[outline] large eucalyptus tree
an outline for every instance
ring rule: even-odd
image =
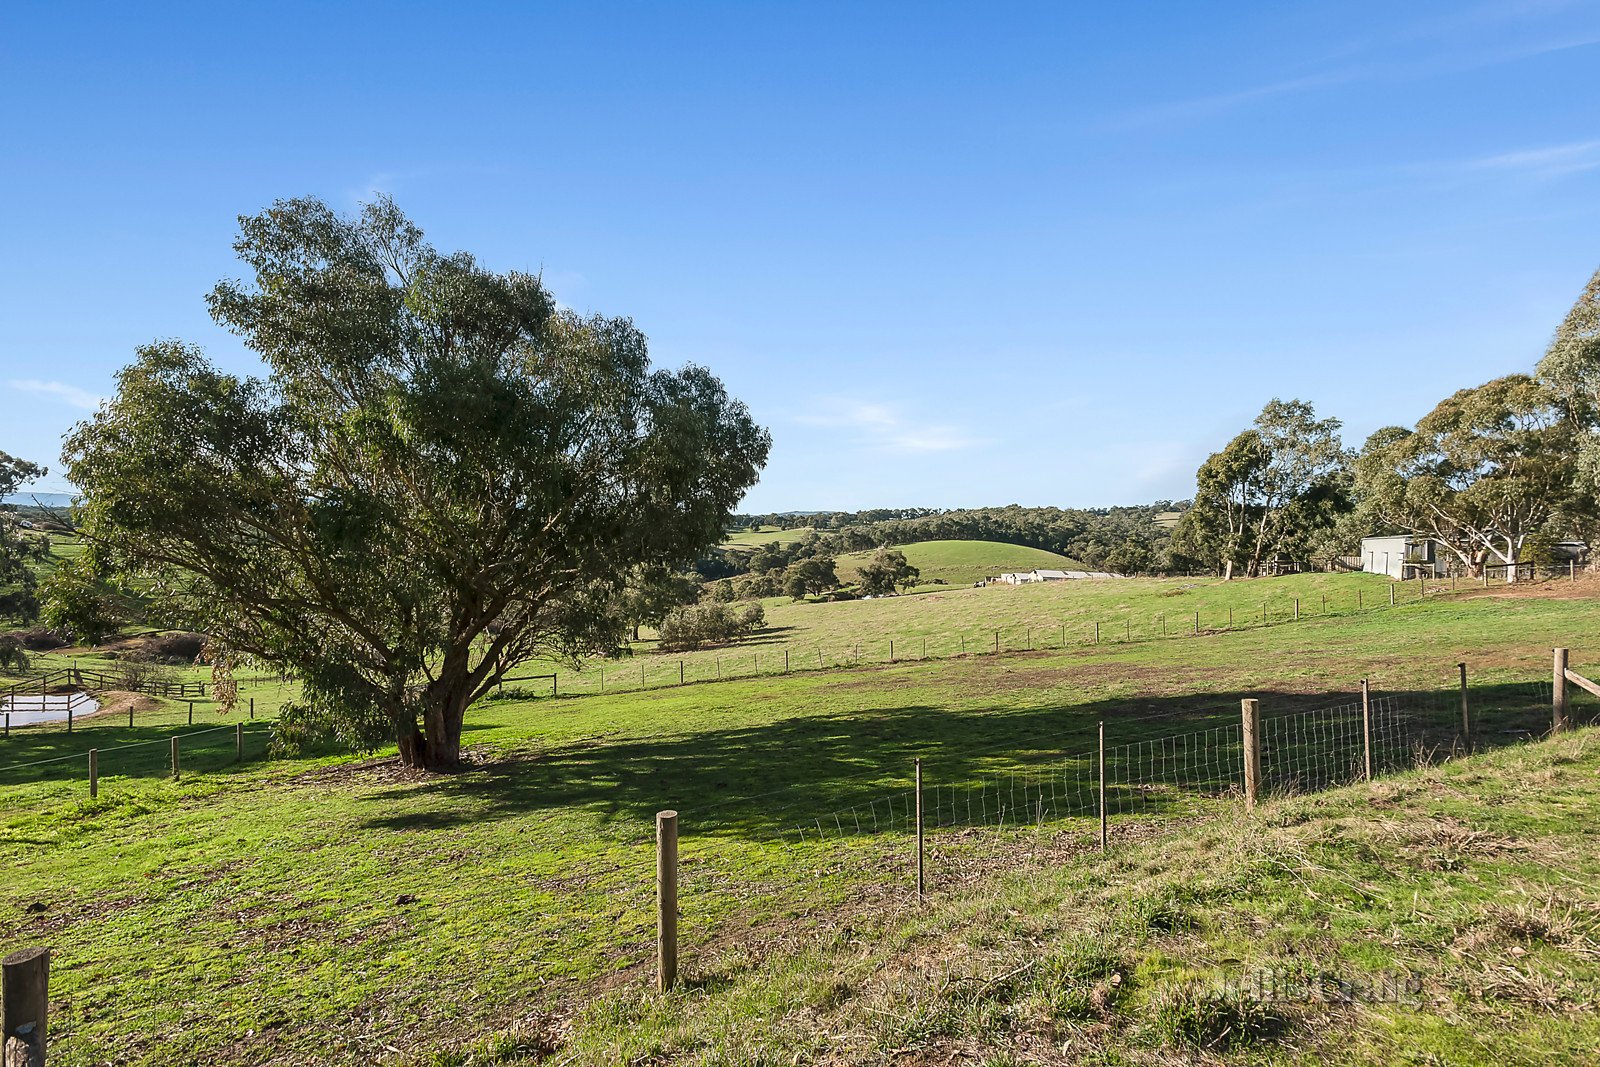
[[[538,655],[573,656],[614,643],[624,622],[612,602],[637,568],[687,564],[720,538],[724,522],[765,463],[770,438],[706,369],[651,370],[644,336],[626,319],[583,317],[560,309],[536,276],[488,271],[466,253],[437,253],[389,200],[379,200],[351,219],[307,198],[281,202],[241,223],[235,247],[250,277],[218,284],[208,299],[213,318],[242,337],[266,364],[259,378],[223,373],[189,345],[170,340],[146,346],[120,375],[117,394],[65,442],[66,473],[84,491],[83,532],[112,570],[158,592],[172,622],[206,630],[230,651],[284,666],[304,681],[307,717],[363,744],[392,736],[407,763],[432,768],[456,764],[466,709],[519,662]]]

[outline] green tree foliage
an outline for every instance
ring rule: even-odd
[[[837,588],[839,583],[835,570],[835,560],[828,556],[815,556],[795,561],[786,568],[783,575],[783,592],[796,601]]]
[[[764,608],[758,603],[748,603],[738,607],[718,601],[707,601],[698,604],[674,608],[662,621],[659,631],[659,648],[664,651],[687,651],[731,642],[755,632],[764,624]]]
[[[1207,459],[1198,471],[1195,502],[1182,518],[1174,535],[1174,551],[1204,561],[1229,578],[1239,568],[1249,576],[1259,575],[1263,562],[1279,554],[1303,556],[1315,535],[1349,509],[1347,468],[1349,459],[1339,439],[1340,421],[1332,418],[1318,420],[1310,403],[1274,399],[1265,406],[1253,425]]]
[[[33,533],[23,526],[14,506],[0,503],[0,617],[31,623],[39,617],[38,582],[34,567],[49,556],[48,538]],[[0,451],[0,500],[13,494],[23,485],[45,475],[45,468]]]
[[[632,640],[637,642],[641,625],[659,626],[668,613],[675,608],[693,603],[700,598],[700,584],[693,579],[662,565],[637,567],[629,580],[620,601],[620,608],[629,626]]]
[[[41,591],[44,595],[42,617],[46,627],[64,639],[85,644],[97,644],[116,634],[128,619],[126,597],[100,574],[92,545],[88,550],[73,558],[62,561],[41,583]]]
[[[113,573],[150,583],[174,623],[212,633],[228,650],[280,665],[301,677],[308,702],[297,718],[363,744],[393,736],[406,763],[434,768],[456,764],[465,710],[519,662],[538,655],[570,657],[616,645],[624,622],[612,605],[637,567],[683,567],[719,540],[730,513],[765,462],[770,439],[705,369],[651,370],[644,336],[628,321],[561,312],[536,276],[488,271],[467,254],[438,254],[390,201],[379,201],[351,220],[315,200],[296,200],[243,219],[236,247],[251,280],[219,284],[208,299],[213,316],[263,358],[269,374],[260,379],[223,374],[191,347],[173,342],[148,345],[119,376],[117,396],[65,442],[69,477],[86,493],[82,529]]]
[[[859,589],[864,595],[879,596],[887,595],[915,586],[920,576],[920,569],[908,563],[903,551],[881,546],[866,564],[859,568]]]
[[[1575,495],[1567,506],[1569,526],[1591,526],[1600,511],[1600,270],[1596,271],[1558,328],[1537,368],[1538,376],[1555,392],[1573,426],[1577,455]]]
[[[1570,498],[1575,470],[1573,424],[1563,416],[1559,395],[1554,389],[1527,375],[1511,375],[1451,395],[1419,422],[1414,430],[1390,426],[1371,434],[1356,463],[1356,484],[1368,508],[1388,525],[1427,537],[1459,559],[1474,574],[1490,559],[1507,565],[1507,579],[1513,581],[1527,540],[1540,531]]]

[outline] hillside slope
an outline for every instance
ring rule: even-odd
[[[896,546],[911,564],[919,568],[924,584],[939,578],[950,584],[968,584],[1006,571],[1029,571],[1035,569],[1087,569],[1082,563],[1049,551],[993,541],[937,540]],[[871,560],[873,552],[858,552],[838,556],[836,570],[842,582],[854,582],[860,566]]]
[[[580,1012],[563,1043],[563,1062],[1032,1064],[1055,1063],[1593,1063],[1600,1053],[1600,747],[1591,730],[1350,788],[1266,805],[1257,815],[1215,819],[1179,835],[1053,865],[1023,861],[1023,869],[946,889],[922,910],[906,902],[875,918],[862,914],[826,943],[779,934],[757,954],[735,950],[690,961],[690,991],[663,998],[632,987],[612,992]]]

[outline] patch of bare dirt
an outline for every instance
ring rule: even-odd
[[[96,697],[99,703],[99,709],[94,715],[127,715],[131,711],[135,713],[151,711],[160,708],[159,702],[153,697],[147,694],[126,691],[113,690],[97,692]]]
[[[178,631],[146,634],[114,639],[97,646],[58,647],[53,654],[61,656],[85,656],[97,653],[112,653],[120,658],[141,659],[179,663],[193,663],[198,659],[206,640],[205,635]]]
[[[1579,574],[1575,580],[1568,578],[1556,578],[1510,584],[1491,580],[1487,586],[1476,584],[1467,585],[1467,579],[1459,579],[1455,595],[1464,599],[1488,598],[1507,599],[1536,599],[1559,600],[1600,599],[1600,575]],[[1448,582],[1442,582],[1440,588],[1448,588]]]

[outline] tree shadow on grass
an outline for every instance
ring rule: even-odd
[[[778,721],[688,734],[572,744],[508,755],[472,771],[387,787],[373,796],[389,813],[372,817],[365,825],[380,830],[443,829],[546,812],[582,812],[606,828],[648,834],[656,811],[674,807],[694,833],[768,839],[827,813],[910,791],[915,758],[923,758],[925,791],[1074,766],[1078,774],[1090,773],[1100,719],[1106,722],[1111,803],[1134,797],[1152,814],[1182,805],[1189,796],[1237,788],[1239,701],[1217,693],[1156,698],[1100,700],[1018,710],[997,706],[955,711],[920,704],[791,716]],[[1360,764],[1360,698],[1348,692],[1259,692],[1248,694],[1261,700],[1266,726],[1265,776],[1269,787],[1302,791],[1350,780]],[[1379,726],[1380,773],[1459,751],[1459,704],[1456,692],[1413,691],[1379,694],[1403,724]],[[1473,688],[1474,743],[1479,750],[1523,741],[1549,730],[1548,692],[1526,682]]]

